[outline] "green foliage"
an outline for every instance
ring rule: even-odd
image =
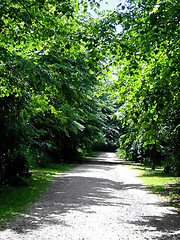
[[[135,159],[139,158],[139,161],[150,158],[149,164],[153,169],[157,165],[165,162],[171,166],[178,175],[180,174],[179,169],[179,150],[180,146],[179,133],[179,86],[180,88],[179,75],[180,65],[178,60],[179,56],[179,7],[180,9],[179,1],[167,1],[161,0],[159,1],[128,1],[130,4],[126,6],[128,11],[123,12],[122,9],[116,12],[117,20],[122,25],[123,31],[118,34],[119,40],[119,45],[117,49],[113,64],[116,65],[118,79],[114,84],[114,92],[118,97],[117,102],[121,105],[116,114],[122,125],[123,129],[121,133],[121,146],[126,152],[127,159]]]
[[[118,148],[116,153],[119,159],[126,159],[127,161],[127,155],[126,150],[122,148]]]
[[[99,99],[96,95],[100,82],[102,67],[100,62],[103,58],[102,51],[105,51],[109,46],[103,42],[110,42],[110,37],[114,37],[114,29],[111,22],[106,18],[94,20],[87,11],[89,5],[97,11],[99,6],[97,1],[83,1],[79,2],[74,0],[58,1],[54,0],[40,1],[19,1],[8,0],[0,2],[0,29],[1,33],[0,42],[0,111],[0,179],[3,184],[11,183],[12,177],[16,183],[28,175],[28,170],[37,166],[46,166],[49,161],[61,162],[63,160],[70,162],[81,157],[80,153],[89,151],[95,143],[102,140],[101,125],[101,114]],[[17,169],[13,172],[8,169],[17,163]],[[103,32],[101,28],[103,24]]]
[[[117,145],[121,141],[120,148],[125,150],[127,159],[149,159],[149,164],[154,168],[159,164],[169,165],[176,174],[180,174],[179,157],[180,142],[179,137],[179,83],[179,7],[179,1],[175,0],[145,1],[129,1],[114,12],[110,11],[103,13],[99,11],[99,1],[74,0],[20,1],[7,0],[0,2],[0,128],[0,180],[5,183],[12,175],[9,170],[9,166],[17,161],[21,162],[22,169],[16,172],[13,177],[24,178],[27,174],[28,170],[39,164],[44,166],[51,160],[58,162],[64,159],[70,162],[81,157],[81,153],[85,153],[91,150],[94,145],[113,144]],[[95,20],[88,12],[89,6],[95,10],[98,16]],[[120,25],[122,29],[118,34],[115,28]],[[111,77],[113,72],[118,79],[113,81]]]

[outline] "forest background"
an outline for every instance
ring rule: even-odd
[[[179,91],[180,83],[179,74],[180,66],[179,62],[180,4],[179,0],[136,0],[120,1],[116,9],[102,12],[99,9],[101,1],[86,0],[0,0],[0,7],[0,170],[0,184],[19,183],[30,176],[29,171],[38,165],[43,167],[50,162],[73,162],[81,158],[93,149],[104,150],[113,150],[117,148],[120,155],[126,159],[142,162],[154,168],[162,164],[166,171],[170,171],[176,175],[180,175],[180,140],[179,136],[180,122],[180,102]],[[89,12],[90,8],[97,13],[95,19]]]

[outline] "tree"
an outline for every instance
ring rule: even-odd
[[[122,122],[126,133],[123,137],[123,142],[127,151],[136,152],[136,157],[141,151],[151,159],[152,167],[160,163],[157,158],[163,155],[166,163],[171,165],[179,173],[179,154],[177,150],[179,146],[179,79],[178,75],[179,69],[179,63],[178,59],[179,55],[179,5],[179,1],[165,1],[128,1],[129,4],[121,9],[116,15],[118,20],[122,26],[123,30],[119,35],[119,44],[117,52],[118,56],[114,58],[117,68],[119,80],[115,84],[116,87],[115,92],[119,91],[119,100],[122,104],[117,113]]]
[[[3,139],[0,151],[0,178],[3,183],[19,181],[28,175],[28,170],[37,164],[46,165],[50,160],[57,161],[65,160],[70,161],[77,157],[80,152],[84,153],[96,143],[102,140],[102,115],[100,99],[96,95],[98,87],[101,83],[101,77],[103,69],[102,63],[110,51],[108,44],[112,43],[115,38],[115,26],[112,22],[113,16],[109,14],[110,20],[104,16],[95,20],[88,12],[88,5],[97,10],[99,6],[98,1],[82,1],[68,0],[64,1],[58,0],[37,1],[27,0],[7,1],[0,1],[0,10],[1,16],[0,27],[1,35],[0,39],[1,73],[1,114],[0,118],[1,128],[0,138]],[[13,174],[9,169],[16,165],[16,170]]]

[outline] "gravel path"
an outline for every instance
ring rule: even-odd
[[[118,161],[114,153],[102,153],[90,163],[82,165],[56,177],[45,195],[41,197],[34,207],[30,210],[29,214],[18,219],[11,223],[7,229],[0,233],[0,240],[56,240],[138,240],[153,239],[157,240],[176,239],[180,239],[180,227],[178,215],[175,209],[163,206],[163,202],[156,196],[150,193],[136,176],[132,175],[134,173]]]

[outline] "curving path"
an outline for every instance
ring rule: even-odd
[[[115,153],[101,153],[98,157],[94,158],[92,162],[87,164],[82,165],[56,177],[45,195],[41,197],[34,207],[30,210],[29,214],[18,219],[14,222],[10,224],[8,228],[0,233],[0,240],[56,240],[143,240],[147,239],[164,240],[180,239],[180,224],[178,214],[174,208],[165,207],[160,199],[156,196],[150,193],[136,176],[134,176],[132,171],[127,168],[117,160]]]

